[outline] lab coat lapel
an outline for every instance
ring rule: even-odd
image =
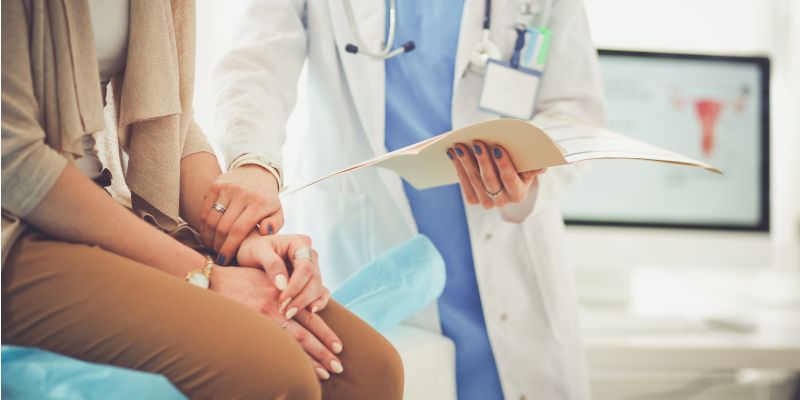
[[[453,100],[457,99],[459,86],[467,71],[470,55],[475,45],[480,42],[482,33],[482,23],[485,9],[484,0],[466,0],[464,5],[459,36],[454,73],[453,85]]]
[[[344,7],[344,1],[350,2],[362,38],[371,51],[376,51],[385,39],[386,5],[384,0],[338,0],[330,2],[330,10],[336,44],[347,83],[360,121],[374,154],[378,155],[386,152],[385,141],[385,62],[363,55],[356,55],[345,52],[345,46],[349,43],[355,44],[355,39],[348,25]],[[402,215],[404,222],[415,231],[416,225],[400,179],[394,173],[381,169],[380,175]]]
[[[385,1],[367,0],[337,0],[329,3],[335,39],[347,83],[353,99],[360,122],[375,154],[381,154],[386,151],[384,143],[385,105],[385,80],[384,61],[375,59],[362,54],[351,54],[344,51],[348,43],[357,43],[347,23],[344,1],[348,1],[351,5],[357,26],[352,28],[358,29],[365,44],[372,51],[376,51],[385,39]]]

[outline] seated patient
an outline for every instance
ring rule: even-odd
[[[2,343],[42,348],[81,359],[162,374],[190,398],[239,399],[297,398],[396,399],[402,396],[402,365],[394,348],[364,322],[332,301],[320,282],[316,254],[304,236],[260,236],[254,226],[234,254],[239,267],[218,266],[199,243],[198,234],[209,215],[225,215],[224,203],[208,207],[203,196],[221,172],[213,151],[192,118],[194,55],[194,1],[184,0],[2,0]],[[101,187],[109,186],[110,174],[98,159],[93,132],[116,135],[122,147],[123,174],[112,179],[129,190],[128,197],[112,196]],[[108,114],[115,125],[105,128],[104,99],[108,99]]]

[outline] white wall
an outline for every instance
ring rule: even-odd
[[[219,137],[215,121],[215,103],[212,79],[213,72],[219,61],[231,44],[238,21],[241,17],[245,1],[197,0],[197,37],[196,60],[196,77],[194,107],[196,121],[215,145]]]
[[[584,0],[589,18],[595,43],[600,47],[687,52],[733,54],[768,54],[771,48],[771,22],[772,0]]]

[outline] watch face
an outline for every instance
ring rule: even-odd
[[[209,285],[209,281],[202,272],[197,271],[190,274],[188,278],[188,282],[199,287],[207,289]]]

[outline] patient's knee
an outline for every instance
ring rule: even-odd
[[[320,382],[308,362],[301,364],[295,364],[295,367],[300,366],[294,371],[283,371],[278,379],[274,382],[266,383],[267,389],[265,393],[269,393],[269,395],[263,395],[251,396],[255,399],[275,398],[286,399],[322,399]],[[270,389],[269,385],[278,385],[279,389],[276,396],[275,391]]]
[[[363,360],[370,372],[360,377],[357,386],[364,390],[360,394],[360,398],[387,399],[385,400],[397,399],[401,399],[403,394],[404,376],[404,371],[402,361],[398,352],[388,341],[376,334],[380,338],[375,341],[372,350],[372,356],[365,360]]]
[[[205,384],[188,386],[192,389],[183,391],[191,398],[202,398],[215,399],[220,398],[255,399],[321,399],[321,388],[308,357],[296,344],[273,338],[272,343],[265,342],[260,346],[250,346],[245,350],[222,354],[215,360],[207,360],[211,365],[205,376]]]
[[[321,399],[321,387],[307,356],[301,351],[282,355],[276,358],[274,353],[259,358],[255,355],[252,359],[242,363],[236,371],[251,371],[251,375],[242,390],[242,398],[255,399],[265,399],[269,398],[284,399]]]
[[[380,372],[382,379],[379,390],[384,394],[386,399],[398,399],[402,398],[404,381],[404,370],[401,358],[396,349],[387,341],[385,344],[382,356],[376,360],[377,365],[375,366]]]

